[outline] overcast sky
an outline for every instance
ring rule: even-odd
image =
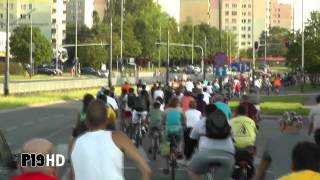
[[[302,8],[302,0],[278,0],[278,2],[283,3],[288,3],[293,4],[293,1],[295,1],[295,6],[294,4],[295,10],[295,29],[300,29],[302,20],[302,12],[301,14]],[[320,0],[304,0],[304,17],[305,21],[308,19],[311,11],[320,10]]]

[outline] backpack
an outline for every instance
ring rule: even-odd
[[[146,102],[144,98],[140,96],[139,96],[135,98],[134,105],[134,109],[139,112],[146,111],[147,109],[147,107]]]
[[[218,110],[217,110],[214,112],[209,114],[207,117],[205,125],[206,127],[206,135],[208,138],[217,139],[224,139],[228,138],[231,134],[231,128],[224,113],[222,111]]]
[[[128,102],[128,107],[131,108],[135,107],[134,106],[136,97],[135,94],[131,93],[133,94],[128,94],[128,100],[127,104]]]

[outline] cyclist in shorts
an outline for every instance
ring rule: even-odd
[[[178,145],[178,159],[182,159],[181,148],[181,142],[183,134],[183,127],[185,127],[186,123],[185,116],[183,112],[180,108],[179,106],[180,106],[179,100],[176,96],[170,100],[168,104],[168,108],[165,112],[165,119],[164,123],[165,131],[165,137],[167,141],[170,141],[170,137],[174,136]],[[165,173],[169,173],[169,163],[167,158],[167,164],[166,162],[167,168],[163,170]]]
[[[162,126],[161,126],[163,119],[163,113],[160,109],[161,103],[156,101],[153,105],[153,109],[150,112],[148,116],[149,118],[149,127],[151,131],[150,132],[150,136],[153,137],[154,132],[158,132],[161,136]],[[160,135],[159,141],[161,142],[161,137]],[[149,150],[149,153],[151,153],[151,147]]]

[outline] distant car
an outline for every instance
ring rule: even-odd
[[[193,70],[195,74],[197,74],[201,73],[201,68],[196,66],[195,68],[194,66],[194,70]]]
[[[194,74],[194,66],[190,65],[187,65],[184,70],[185,73],[188,74]]]
[[[170,68],[170,72],[173,73],[179,73],[180,72],[180,68],[178,66],[174,66]]]
[[[37,69],[37,74],[55,75],[61,76],[63,74],[62,70],[58,69],[55,69],[57,68],[53,65],[41,65],[43,66],[39,66]]]
[[[86,75],[90,75],[99,76],[98,70],[97,72],[94,68],[90,67],[83,67],[81,69],[80,68],[81,74]]]

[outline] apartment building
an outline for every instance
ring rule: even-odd
[[[293,21],[292,6],[291,4],[286,4],[280,3],[279,4],[277,0],[268,0],[267,15],[267,25],[268,29],[272,27],[276,27],[277,26],[291,30],[292,28]]]
[[[78,14],[77,19],[78,23],[78,26],[86,25],[89,29],[90,28],[93,26],[93,17],[92,17],[95,5],[94,6],[94,1],[96,0],[69,0],[69,2],[67,4],[67,20],[68,24],[72,24],[74,25],[76,21],[76,13]],[[98,13],[105,13],[105,12],[102,8],[102,10],[99,9]],[[96,6],[100,3],[98,2],[97,2]],[[78,3],[76,6],[76,2]],[[76,11],[77,9],[77,13]]]
[[[183,25],[183,24],[193,22],[191,23],[197,25],[195,24],[207,23],[213,26],[215,22],[214,21],[215,17],[214,16],[214,4],[214,0],[180,0],[180,18],[179,22]]]
[[[66,36],[66,8],[67,0],[9,0],[9,17],[11,22],[13,23],[10,28],[12,30],[16,27],[23,24],[30,26],[31,22],[32,22],[33,27],[38,27],[43,35],[52,43],[52,47],[55,49],[56,45],[61,46]],[[0,21],[5,22],[7,17],[6,16],[6,6],[7,0],[0,0]],[[6,28],[5,24],[1,23],[0,27],[0,31],[5,32]],[[29,12],[32,11],[32,13]]]

